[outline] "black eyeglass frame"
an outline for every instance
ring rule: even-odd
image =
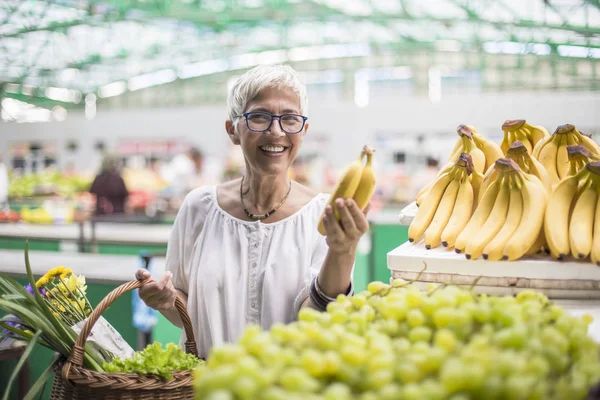
[[[296,134],[300,133],[303,129],[308,118],[308,117],[299,114],[289,113],[280,115],[276,115],[265,112],[257,111],[253,112],[247,112],[235,117],[245,117],[246,125],[249,130],[253,132],[262,133],[270,129],[272,125],[275,118],[277,118],[279,122],[280,129],[287,134]],[[256,115],[256,114],[268,116],[270,117],[270,123],[265,129],[261,130],[252,129],[249,125],[248,118],[251,115]],[[302,119],[302,124],[299,130],[295,132],[290,132],[286,130],[283,126],[281,122],[281,118],[286,116],[290,116],[299,117]]]

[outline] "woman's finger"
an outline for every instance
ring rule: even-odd
[[[369,202],[363,211],[363,213],[366,217],[371,209],[371,203]]]
[[[150,272],[144,269],[138,269],[135,274],[136,279],[139,280],[143,280],[151,278],[151,276]]]
[[[342,200],[344,199],[339,199],[335,201],[339,211],[341,223],[344,230],[347,236],[353,237],[358,235],[358,231],[357,226],[355,222],[354,216],[352,215],[350,207],[355,204],[354,200],[350,199]]]
[[[361,211],[353,199],[352,199],[351,204],[348,208],[354,223],[357,229],[361,233],[365,233],[368,229],[368,222],[365,214]]]
[[[332,238],[341,237],[343,236],[343,232],[338,222],[335,217],[333,209],[331,206],[327,206],[326,210],[325,223],[324,225],[326,229],[327,237]]]

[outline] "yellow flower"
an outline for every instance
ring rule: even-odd
[[[47,279],[45,275],[38,279],[38,280],[35,285],[36,285],[36,288],[39,288],[47,284]]]
[[[63,272],[62,272],[60,276],[63,280],[64,279],[68,277],[72,274],[72,270],[69,268],[65,268]]]

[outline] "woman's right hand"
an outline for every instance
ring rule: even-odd
[[[140,268],[136,273],[136,279],[141,280],[149,280],[146,284],[139,289],[139,295],[146,305],[158,311],[169,311],[174,309],[175,305],[175,300],[177,295],[177,291],[174,287],[172,280],[172,273],[168,271],[157,281],[153,279],[148,271]]]

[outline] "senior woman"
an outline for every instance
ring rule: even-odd
[[[257,324],[267,330],[273,323],[288,323],[296,319],[301,307],[312,307],[322,311],[338,294],[352,294],[351,276],[358,241],[369,228],[366,216],[350,198],[336,200],[341,220],[337,221],[328,203],[329,195],[316,192],[290,179],[287,173],[296,156],[308,131],[307,114],[308,102],[305,88],[291,66],[258,66],[243,74],[231,89],[228,98],[229,118],[225,123],[225,129],[231,141],[242,148],[246,166],[246,176],[226,183],[198,188],[188,194],[177,216],[168,245],[165,276],[140,288],[140,296],[147,305],[159,311],[173,323],[181,327],[182,323],[174,307],[176,295],[184,302],[190,315],[201,357],[206,357],[213,346],[238,340],[247,324]],[[326,238],[319,234],[317,227],[323,209]],[[138,270],[137,278],[151,278],[147,271]]]

